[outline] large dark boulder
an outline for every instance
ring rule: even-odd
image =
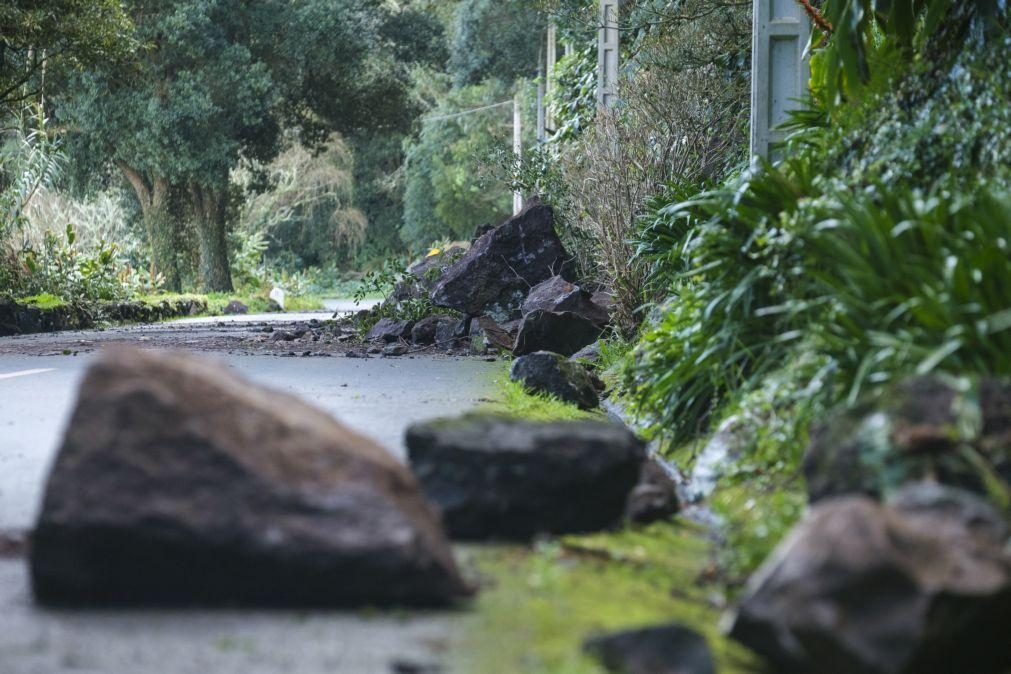
[[[592,638],[585,642],[584,649],[598,660],[610,672],[617,674],[715,674],[715,663],[705,638],[697,632],[676,624],[628,630]]]
[[[522,356],[514,360],[510,370],[510,379],[523,385],[528,391],[549,395],[578,406],[583,409],[593,409],[599,406],[599,400],[592,376],[581,364],[570,361],[559,354],[543,351]]]
[[[409,320],[401,320],[390,318],[383,318],[376,322],[366,335],[366,340],[370,342],[392,342],[409,339],[412,334],[412,330],[414,326],[414,322]]]
[[[535,310],[524,317],[519,329],[513,350],[514,354],[519,356],[539,351],[549,351],[559,353],[565,356],[571,356],[586,346],[598,340],[603,332],[602,327],[581,315],[569,312],[554,312]]]
[[[560,276],[554,276],[549,279],[533,287],[522,306],[522,313],[525,315],[537,310],[553,312],[570,312],[580,315],[598,325],[605,326],[610,322],[610,316],[608,310],[592,301],[590,293]]]
[[[479,237],[468,252],[446,269],[430,296],[436,305],[450,308],[469,315],[487,314],[500,323],[520,317],[520,308],[531,287],[558,273],[565,273],[568,256],[553,227],[553,213],[551,208],[533,198],[521,212],[501,225]]]
[[[457,244],[453,244],[445,249],[434,252],[415,262],[408,267],[402,279],[397,282],[387,301],[395,305],[406,301],[427,298],[441,277],[444,270],[465,254],[469,246]]]
[[[450,536],[461,539],[528,539],[540,533],[564,533],[594,531],[620,524],[628,495],[636,483],[646,456],[642,442],[624,427],[600,421],[536,423],[488,415],[472,415],[457,419],[440,420],[412,426],[407,432],[408,459],[428,498],[441,508]]]
[[[35,595],[41,602],[60,604],[210,604],[299,605],[442,604],[467,594],[435,511],[425,501],[412,474],[386,450],[297,399],[241,381],[222,366],[183,356],[122,349],[109,352],[91,366],[81,386],[78,402],[48,482],[31,549],[31,569]]]
[[[981,379],[963,391],[938,378],[924,377],[906,380],[880,396],[838,413],[814,431],[804,459],[804,469],[811,501],[844,494],[861,493],[875,496],[886,495],[908,482],[930,477],[943,483],[986,494],[987,473],[995,472],[1011,482],[1011,385],[998,379]]]
[[[733,624],[732,636],[769,659],[775,672],[834,674],[1001,674],[1011,667],[1011,651],[1007,640],[1011,617],[1011,563],[1007,526],[999,514],[969,492],[932,484],[917,484],[904,489],[887,505],[865,496],[841,497],[818,503],[753,578]]]

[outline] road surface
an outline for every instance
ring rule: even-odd
[[[397,359],[349,358],[336,354],[318,358],[281,358],[276,355],[241,355],[219,338],[231,329],[242,335],[270,320],[282,327],[292,316],[250,316],[224,326],[213,320],[103,331],[0,339],[0,530],[29,528],[36,514],[45,477],[73,403],[77,383],[93,355],[107,341],[190,348],[222,361],[248,378],[307,399],[403,456],[402,439],[405,426],[420,419],[456,414],[475,406],[490,393],[500,366],[470,358],[429,355]],[[255,611],[56,611],[35,607],[30,594],[24,558],[0,559],[0,674],[267,674],[374,674],[394,671],[393,662],[439,663],[464,613],[370,613]]]

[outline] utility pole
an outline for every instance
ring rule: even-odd
[[[804,53],[810,37],[810,22],[800,4],[791,0],[753,0],[753,43],[750,154],[770,158],[773,146],[784,139],[784,133],[776,128],[788,120],[788,113],[798,107],[798,101],[808,93],[809,65]]]
[[[550,20],[547,30],[545,91],[548,100],[551,101],[555,90],[555,69],[557,61],[557,26],[554,20]],[[545,125],[547,131],[554,132],[556,129],[556,123],[553,115],[549,108],[546,112]]]
[[[618,88],[618,74],[620,53],[619,14],[619,0],[601,0],[598,33],[598,87],[597,96],[598,110],[613,106],[617,102]]]
[[[522,95],[520,89],[517,88],[513,104],[513,150],[517,169],[520,165],[522,160]],[[517,189],[513,195],[513,215],[517,214],[522,210],[524,201],[524,196],[521,190]]]

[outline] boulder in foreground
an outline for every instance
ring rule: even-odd
[[[384,449],[298,399],[241,381],[223,367],[183,356],[122,349],[106,353],[90,368],[81,386],[78,402],[48,482],[31,549],[31,569],[35,595],[41,602],[63,604],[215,604],[340,606],[370,604],[444,604],[467,594],[437,516],[425,501],[411,473]]]
[[[642,442],[626,428],[602,421],[532,422],[479,414],[412,425],[407,432],[408,459],[428,498],[441,508],[451,537],[462,539],[501,539],[526,540],[540,533],[568,533],[594,531],[615,526],[622,521],[628,495],[637,483],[646,454]]]
[[[887,506],[863,495],[829,499],[815,506],[753,579],[733,625],[732,636],[769,659],[777,672],[833,674],[1001,674],[1011,667],[1011,651],[1007,640],[1011,617],[1011,555],[1006,524],[997,512],[968,492],[927,483],[904,488]]]

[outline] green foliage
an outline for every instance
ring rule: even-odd
[[[922,65],[906,69],[893,86],[832,118],[815,110],[798,116],[799,129],[786,149],[787,159],[777,166],[759,163],[725,186],[684,201],[676,189],[667,205],[660,199],[644,229],[638,253],[653,265],[655,282],[669,284],[672,299],[663,314],[645,334],[624,378],[640,411],[681,442],[707,430],[722,408],[742,391],[755,390],[764,378],[808,349],[828,360],[834,373],[833,400],[852,398],[913,372],[1011,373],[1005,320],[1011,275],[1006,248],[1009,235],[1006,177],[1011,147],[1005,126],[1008,87],[1005,39],[952,53],[945,71]]]
[[[477,226],[486,223],[497,223],[508,216],[511,196],[504,184],[487,184],[482,180],[489,158],[499,149],[510,145],[506,139],[511,121],[511,106],[505,105],[466,115],[456,115],[459,112],[507,101],[513,96],[505,85],[496,80],[450,90],[446,78],[434,77],[420,85],[429,90],[427,96],[439,102],[423,119],[418,138],[408,143],[406,151],[404,213],[400,236],[409,249],[416,252],[426,249],[434,241],[444,239],[469,240]]]
[[[552,396],[528,392],[520,383],[512,381],[509,377],[507,368],[503,370],[495,381],[497,390],[493,398],[483,406],[486,411],[530,421],[549,421],[600,418],[602,413],[585,411],[572,404],[564,402]]]
[[[928,46],[934,53],[947,53],[959,47],[967,39],[981,40],[1005,14],[1006,0],[828,0],[822,13],[813,9],[809,12],[817,17],[811,44],[817,46],[825,42],[815,55],[812,65],[814,88],[833,106],[842,104],[846,99],[860,100],[865,86],[872,80],[872,65],[875,53],[897,48],[906,58],[925,53]]]
[[[129,18],[119,0],[6,0],[0,8],[0,109],[11,110],[44,94],[47,70],[51,79],[54,70],[86,66],[92,64],[124,59],[136,48]]]
[[[67,225],[62,237],[50,232],[45,233],[41,248],[37,249],[29,247],[21,251],[20,258],[27,272],[22,292],[28,295],[48,294],[69,302],[91,302],[124,299],[129,294],[116,246],[100,242],[93,250],[81,250],[76,244],[76,233],[71,225]]]
[[[490,77],[511,82],[519,78],[535,75],[541,43],[537,38],[543,31],[545,22],[535,3],[529,0],[514,0],[510,2],[495,0],[462,0],[457,6],[450,52],[449,71],[457,87],[476,84]]]
[[[62,170],[65,158],[61,150],[59,138],[52,132],[40,106],[25,106],[15,120],[12,132],[6,135],[0,147],[0,246],[17,230],[22,230],[26,222],[25,213],[31,201],[40,191],[54,184]]]

